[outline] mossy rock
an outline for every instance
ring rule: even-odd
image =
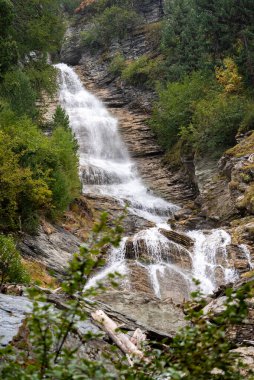
[[[232,148],[226,151],[226,154],[236,157],[242,157],[248,155],[253,154],[254,150],[254,131],[253,133],[238,144]]]

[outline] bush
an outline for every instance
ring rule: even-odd
[[[105,9],[102,14],[95,16],[92,21],[92,26],[90,30],[82,33],[82,40],[84,45],[92,48],[96,47],[100,47],[109,46],[113,40],[121,40],[127,35],[128,31],[131,31],[138,23],[140,19],[137,13],[133,10],[129,10],[119,6],[113,6]]]
[[[21,261],[21,257],[19,253],[16,248],[13,238],[2,235],[0,235],[0,287],[6,282],[23,283],[27,284],[30,280],[29,276],[26,270]]]
[[[77,143],[70,129],[63,126],[58,125],[53,132],[50,143],[52,148],[53,156],[55,159],[54,164],[54,168],[52,172],[52,178],[50,186],[52,193],[52,203],[53,207],[51,210],[51,215],[56,216],[65,211],[67,207],[80,193],[80,182],[78,172]]]
[[[15,229],[20,228],[20,223],[25,230],[34,231],[38,222],[38,217],[41,212],[48,213],[52,215],[61,213],[67,205],[79,192],[80,187],[78,173],[77,145],[70,129],[66,129],[66,124],[61,126],[59,119],[51,137],[45,136],[33,123],[28,117],[18,117],[5,107],[0,114],[0,161],[1,165],[0,186],[0,229]]]
[[[186,77],[182,82],[169,83],[166,88],[158,88],[159,100],[154,108],[151,121],[151,125],[156,134],[161,145],[166,149],[170,149],[177,141],[179,137],[178,135],[182,126],[187,126],[191,123],[197,101],[203,98],[213,83],[212,79],[199,72]]]
[[[54,95],[57,91],[57,70],[51,65],[46,64],[44,61],[40,61],[30,63],[26,66],[24,71],[30,81],[32,87],[36,94],[38,98],[42,95],[42,92],[46,92],[50,96]]]
[[[9,103],[11,107],[18,115],[22,115],[26,114],[32,117],[36,115],[36,108],[35,104],[36,98],[36,94],[32,86],[29,78],[23,71],[19,70],[10,71],[5,74],[1,86],[1,93]]]
[[[156,59],[152,59],[146,55],[144,55],[132,62],[130,62],[122,72],[122,79],[131,84],[137,86],[141,85],[145,85],[148,87],[152,87],[156,81],[160,79],[161,70],[160,69],[160,63],[161,65],[160,57]]]
[[[82,0],[62,0],[61,3],[63,7],[64,11],[68,12],[69,13],[73,13],[76,8],[80,5],[81,1]]]
[[[226,149],[233,146],[236,142],[235,137],[238,131],[240,125],[244,117],[246,107],[245,100],[241,97],[232,95],[228,96],[220,95],[220,94],[210,99],[203,99],[196,105],[196,109],[192,119],[192,137],[195,150],[201,154],[209,153],[218,156]]]
[[[241,133],[245,133],[249,131],[254,130],[254,106],[253,102],[249,102],[246,107],[246,111],[245,113],[238,132]]]
[[[124,55],[122,53],[118,52],[113,58],[109,66],[109,72],[116,76],[117,76],[121,75],[126,66],[126,63]]]
[[[62,107],[61,106],[57,106],[56,110],[53,117],[53,123],[52,128],[55,129],[58,127],[61,127],[68,131],[69,127],[69,118],[66,114]]]
[[[0,28],[1,32],[0,41],[0,76],[2,76],[6,71],[10,69],[12,65],[16,64],[18,59],[18,54],[16,42],[12,38],[10,34],[11,30],[11,26],[14,15],[14,8],[12,2],[9,0],[0,0]]]

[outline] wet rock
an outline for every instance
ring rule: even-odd
[[[173,241],[178,244],[182,245],[188,248],[190,248],[194,245],[194,241],[188,236],[174,231],[162,229],[158,229],[160,233],[171,241]]]
[[[9,344],[18,333],[20,327],[27,314],[31,311],[32,307],[31,301],[25,297],[19,297],[7,295],[0,294],[0,345],[5,346]]]
[[[166,263],[178,265],[181,268],[185,268],[192,269],[192,260],[190,252],[183,246],[172,241],[157,243],[160,245],[160,249],[157,252],[153,251],[153,242],[148,241],[144,238],[131,237],[127,239],[125,247],[125,258],[140,261],[146,264],[153,264],[165,262]]]
[[[159,284],[160,288],[160,292],[159,293],[162,300],[170,300],[177,304],[181,304],[185,301],[189,299],[189,295],[192,288],[192,278],[191,274],[188,270],[184,269],[180,269],[176,266],[172,266],[170,267],[166,266],[163,270],[157,270],[157,280]]]
[[[235,267],[238,271],[243,272],[245,272],[249,270],[250,269],[248,260],[242,248],[238,245],[231,244],[227,246],[227,251],[228,257],[231,267]]]
[[[121,287],[127,291],[138,292],[142,292],[153,298],[159,298],[162,300],[170,300],[177,304],[181,303],[185,300],[189,299],[189,295],[191,287],[191,275],[187,270],[177,268],[179,267],[173,265],[169,266],[162,265],[148,266],[139,262],[129,260],[127,261],[128,275],[128,279]]]
[[[85,198],[87,203],[93,214],[93,219],[96,220],[100,217],[101,213],[107,211],[109,218],[109,223],[113,225],[116,218],[125,215],[125,205],[121,203],[114,198],[105,195],[85,194],[83,197]],[[131,235],[143,229],[153,227],[155,224],[139,216],[133,214],[127,210],[127,213],[122,223],[124,229],[124,233],[126,236]]]
[[[128,275],[128,279],[127,288],[130,288],[131,291],[138,292],[142,292],[148,295],[153,298],[154,296],[154,291],[151,280],[148,268],[144,265],[143,264],[136,261],[127,260]]]

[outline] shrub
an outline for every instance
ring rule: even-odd
[[[95,47],[100,47],[109,46],[113,40],[122,40],[127,34],[127,32],[132,30],[138,23],[140,18],[134,10],[126,9],[122,7],[113,5],[113,6],[105,9],[102,14],[95,16],[92,21],[92,26],[90,30],[82,33],[82,40],[84,45],[94,48]]]
[[[1,92],[3,96],[7,99],[11,107],[18,115],[22,115],[26,114],[33,117],[36,113],[35,101],[36,99],[36,94],[32,86],[29,78],[23,71],[19,70],[14,71],[10,71],[5,74],[1,86]]]
[[[196,106],[195,112],[192,119],[192,125],[193,143],[196,150],[197,151],[202,154],[207,153],[211,153],[216,156],[221,154],[226,149],[234,145],[236,141],[235,138],[240,125],[244,117],[246,107],[244,99],[236,95],[226,96],[218,94],[216,97],[201,100]]]
[[[80,182],[78,174],[77,142],[73,136],[72,131],[64,126],[59,126],[54,130],[50,141],[54,159],[54,168],[52,172],[52,179],[50,185],[53,197],[52,198],[53,207],[51,210],[51,215],[61,214],[74,199],[76,197],[80,194]]]
[[[154,108],[151,121],[151,125],[156,134],[161,145],[166,149],[170,149],[178,140],[181,127],[187,126],[191,123],[192,117],[195,111],[195,107],[197,102],[204,97],[211,85],[213,85],[213,81],[209,77],[199,72],[186,77],[182,82],[169,83],[166,88],[159,88],[158,91],[159,99]]]
[[[254,106],[253,102],[249,102],[246,107],[246,111],[245,113],[238,132],[241,133],[245,133],[249,131],[254,130]]]
[[[80,187],[78,173],[77,145],[70,129],[65,128],[67,120],[65,115],[65,125],[61,125],[59,119],[51,137],[46,137],[28,117],[18,117],[6,107],[0,114],[0,161],[1,165],[0,172],[0,228],[13,229],[20,227],[20,222],[25,230],[34,231],[38,223],[38,217],[41,212],[54,214],[62,212],[67,205],[78,193]]]
[[[215,68],[216,77],[219,83],[224,86],[224,91],[227,93],[235,93],[239,92],[242,88],[242,79],[243,79],[239,74],[238,68],[233,59],[229,58],[225,58],[223,61],[223,66],[217,67]]]
[[[69,129],[69,118],[66,114],[62,107],[61,106],[57,106],[56,110],[53,117],[53,126],[52,124],[53,129],[56,129],[57,127],[61,127],[67,130]]]
[[[26,66],[24,71],[30,81],[32,87],[36,94],[38,98],[41,96],[42,92],[46,92],[49,95],[54,95],[57,91],[57,70],[51,65],[49,65],[42,60],[38,60],[37,62],[31,62]]]
[[[3,283],[8,281],[18,283],[29,283],[30,279],[28,274],[25,268],[22,263],[20,255],[16,248],[13,238],[8,236],[0,235],[0,288],[3,284]]]
[[[145,85],[148,87],[152,87],[156,81],[160,79],[161,69],[160,65],[161,61],[160,56],[156,59],[151,59],[148,55],[144,55],[132,62],[130,62],[122,72],[122,79],[131,84],[137,86],[141,85]]]
[[[126,63],[124,55],[122,53],[118,52],[113,58],[109,66],[109,72],[116,76],[117,76],[121,75],[126,66]]]
[[[65,11],[69,13],[73,13],[76,8],[80,5],[81,1],[82,0],[62,0],[61,3]]]

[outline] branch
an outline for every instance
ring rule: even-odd
[[[121,350],[125,354],[126,354],[130,364],[133,365],[129,357],[130,356],[135,356],[141,359],[144,359],[144,353],[138,349],[138,347],[128,338],[126,334],[124,334],[118,330],[119,328],[115,322],[111,319],[101,310],[97,310],[91,314],[92,318],[101,325],[103,329],[107,332],[110,337]],[[135,338],[134,336],[134,341],[138,341],[137,336],[141,337],[141,333],[142,335],[142,340],[144,340],[144,334],[139,332],[134,332]]]

